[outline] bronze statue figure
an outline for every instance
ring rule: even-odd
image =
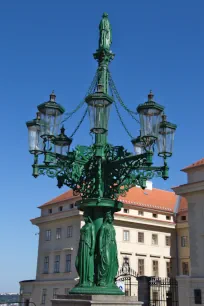
[[[118,263],[117,248],[115,235],[115,230],[112,224],[113,222],[113,217],[111,212],[107,212],[105,217],[104,222],[101,227],[99,235],[99,246],[97,277],[97,285],[100,286],[107,287],[111,287],[115,286],[115,275],[117,274],[118,268]]]
[[[100,36],[99,39],[99,49],[108,49],[109,51],[112,41],[112,32],[110,23],[108,19],[108,14],[106,13],[104,13],[102,17],[102,19],[99,25]]]
[[[81,228],[80,233],[80,240],[79,244],[78,253],[76,259],[75,265],[80,278],[79,285],[82,287],[89,287],[93,285],[94,277],[94,262],[95,240],[95,228],[92,221],[90,217],[85,215],[84,217],[85,225]]]

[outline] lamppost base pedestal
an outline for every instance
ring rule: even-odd
[[[91,287],[85,287],[77,286],[72,289],[69,293],[71,295],[76,295],[74,294],[80,295],[78,294],[87,295],[124,295],[124,293],[115,285],[116,286],[108,287],[95,286]]]
[[[136,297],[131,296],[111,295],[103,296],[105,295],[78,295],[70,294],[66,296],[63,296],[59,295],[57,299],[51,300],[52,304],[52,306],[131,306],[142,306],[144,302],[139,302]]]

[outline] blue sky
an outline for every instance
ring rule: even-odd
[[[148,0],[140,1],[130,0],[126,1],[104,0],[99,2],[78,0],[72,1],[37,0],[33,1],[19,0],[2,0],[0,6],[0,86],[1,108],[1,221],[0,239],[1,243],[0,262],[0,291],[18,291],[18,281],[35,278],[38,240],[38,229],[30,224],[30,219],[39,215],[40,211],[36,207],[66,190],[56,188],[56,181],[45,177],[34,179],[31,175],[32,156],[28,154],[26,121],[35,117],[36,106],[47,100],[50,93],[54,88],[58,100],[69,112],[83,98],[95,72],[97,66],[91,55],[96,50],[98,41],[98,27],[103,11],[108,12],[113,32],[112,50],[116,56],[110,67],[112,76],[123,99],[130,108],[135,110],[138,104],[144,102],[150,89],[154,92],[156,101],[165,106],[169,120],[178,125],[175,141],[174,155],[169,162],[170,168],[170,179],[164,182],[160,178],[154,181],[154,187],[170,190],[171,187],[185,182],[186,178],[180,169],[203,157],[204,148],[203,127],[203,111],[204,95],[203,86],[204,56],[204,22],[203,18],[204,2],[200,0],[194,1],[182,0],[178,1]],[[113,110],[111,114],[109,140],[112,144],[122,144],[132,151],[131,143],[120,125]],[[73,145],[90,143],[88,118],[86,119],[81,129],[76,135]],[[139,127],[124,114],[124,118],[133,135],[137,136]],[[68,135],[72,132],[74,125],[80,118],[80,111],[67,126]]]

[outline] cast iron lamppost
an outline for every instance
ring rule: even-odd
[[[64,108],[56,102],[56,95],[52,91],[49,101],[39,105],[36,119],[27,122],[29,137],[29,152],[34,155],[33,176],[37,177],[42,174],[57,179],[57,185],[60,189],[64,184],[73,189],[74,195],[80,195],[82,200],[77,202],[78,208],[84,212],[85,225],[81,228],[78,254],[76,260],[76,266],[79,276],[79,284],[71,290],[71,294],[113,294],[118,295],[123,294],[115,284],[115,278],[118,268],[117,248],[113,223],[114,213],[121,210],[122,203],[117,200],[119,196],[124,196],[129,189],[138,184],[144,190],[147,180],[156,176],[161,177],[166,180],[168,176],[167,158],[171,156],[176,125],[168,122],[164,113],[164,107],[154,102],[154,94],[150,91],[147,102],[138,106],[137,111],[140,121],[136,118],[136,114],[125,105],[119,95],[113,81],[108,67],[114,55],[110,49],[112,38],[112,33],[108,15],[104,13],[99,26],[100,35],[98,48],[94,54],[94,58],[98,61],[98,68],[85,100],[78,105],[75,110],[62,120]],[[123,146],[112,146],[107,141],[109,113],[112,105],[114,105],[121,123],[130,137],[136,154],[129,153]],[[95,134],[95,143],[90,146],[77,146],[74,150],[70,151],[73,136],[79,128],[87,113],[89,114],[91,129],[91,133]],[[124,123],[118,107],[118,102],[134,120],[140,122],[140,132],[137,138],[133,138]],[[86,103],[87,107],[81,120],[70,137],[65,134],[65,129],[63,124],[79,109]],[[158,149],[158,155],[163,158],[163,166],[153,166],[153,155],[155,144]]]

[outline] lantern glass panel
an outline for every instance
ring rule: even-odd
[[[42,150],[42,141],[40,137],[40,126],[38,125],[31,125],[33,126],[28,126],[28,133],[29,149],[31,151]]]
[[[144,152],[144,146],[138,143],[134,145],[134,150],[136,155],[143,154]]]
[[[104,99],[100,100],[96,100],[89,102],[88,107],[89,115],[90,119],[90,123],[91,131],[98,134],[100,133],[104,133],[107,131],[108,127],[108,123],[110,111],[110,106],[111,104],[106,100],[102,100]]]
[[[56,145],[55,143],[55,152],[56,154],[60,154],[66,156],[67,155],[69,151],[69,147],[71,146],[67,145],[62,145],[64,146],[60,145]]]
[[[60,127],[61,120],[62,114],[59,109],[54,108],[50,108],[46,107],[44,111],[45,112],[41,112],[41,134],[44,135],[50,136],[54,136],[58,135]]]
[[[161,110],[160,110],[153,108],[148,108],[140,110],[140,117],[141,133],[141,137],[152,137],[157,138],[158,136],[158,132],[159,126],[161,119]]]
[[[132,142],[134,149],[136,155],[139,155],[145,153],[144,143],[142,142],[140,137],[137,138],[132,140]]]
[[[162,156],[171,156],[173,151],[173,145],[174,141],[175,129],[172,128],[167,126],[168,127],[164,127],[160,128],[158,138],[157,140],[158,154]]]

